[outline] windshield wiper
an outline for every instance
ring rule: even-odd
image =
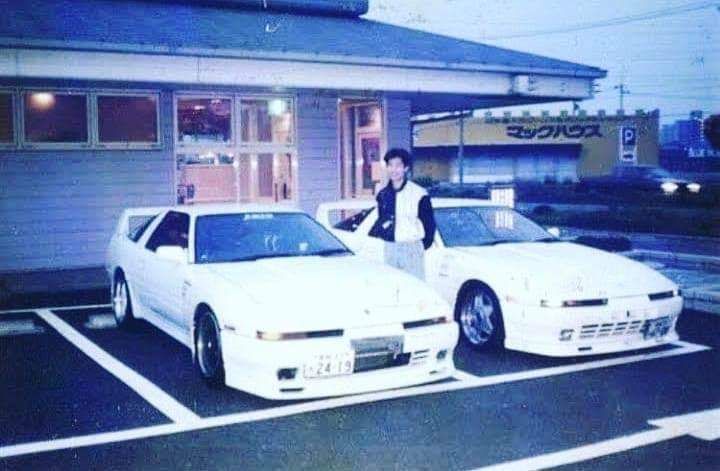
[[[337,249],[328,249],[315,252],[307,254],[305,255],[316,256],[328,256],[346,254],[352,254],[352,251],[343,248],[339,248]]]
[[[297,256],[300,254],[292,253],[277,253],[275,254],[266,254],[244,257],[240,257],[223,261],[224,262],[234,262],[251,261],[255,261],[261,259],[273,258],[290,257]]]
[[[507,239],[499,239],[497,240],[489,241],[481,244],[479,245],[488,246],[492,246],[501,244],[514,243],[522,242],[522,241]]]
[[[564,242],[564,240],[554,237],[543,237],[545,238],[536,239],[531,242],[535,242],[552,243],[559,242]]]

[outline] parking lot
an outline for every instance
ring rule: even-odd
[[[720,317],[685,310],[678,327],[682,340],[674,345],[621,354],[567,359],[546,358],[509,351],[479,354],[459,346],[454,357],[458,371],[454,380],[398,390],[327,399],[296,402],[272,402],[230,389],[211,390],[194,374],[188,349],[144,322],[133,333],[117,329],[108,306],[42,308],[3,312],[0,316],[1,335],[0,456],[3,469],[68,468],[196,468],[469,469],[501,464],[517,469],[563,466],[582,469],[631,468],[668,469],[692,466],[697,469],[717,469],[720,458],[718,409]],[[648,422],[673,417],[673,421]]]

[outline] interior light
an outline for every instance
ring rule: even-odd
[[[37,93],[31,93],[30,98],[31,106],[37,109],[44,110],[51,108],[55,103],[55,98],[54,94],[46,92],[39,92]]]
[[[269,101],[268,107],[268,111],[271,116],[281,116],[287,112],[287,101],[280,99],[274,99]]]

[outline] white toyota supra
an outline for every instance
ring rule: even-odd
[[[625,257],[559,239],[512,209],[484,200],[472,199],[433,198],[432,203],[438,230],[433,246],[426,252],[426,281],[455,306],[454,315],[460,326],[461,338],[477,350],[501,346],[511,349],[550,356],[572,356],[614,352],[649,347],[676,341],[678,337],[675,327],[683,302],[677,285],[653,269]],[[374,200],[346,200],[320,204],[316,218],[357,253],[371,259],[383,260],[383,241],[367,235],[377,217]]]
[[[201,205],[180,207],[127,209],[123,214],[107,251],[107,269],[112,281],[113,310],[119,326],[130,326],[137,318],[145,319],[190,348],[199,374],[211,385],[225,384],[269,399],[290,399],[347,394],[418,384],[448,378],[454,373],[453,352],[459,334],[449,304],[420,281],[398,270],[355,256],[345,245],[309,216],[297,210],[275,206]]]

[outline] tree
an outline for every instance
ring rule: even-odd
[[[708,116],[704,121],[703,130],[706,138],[712,147],[716,149],[720,149],[720,114],[715,114]]]

